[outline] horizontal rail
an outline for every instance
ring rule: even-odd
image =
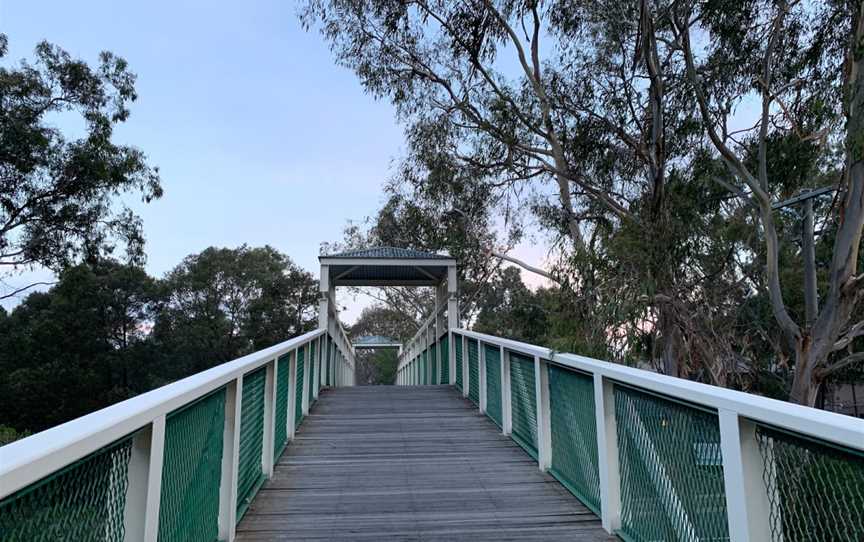
[[[494,422],[578,498],[601,517],[604,529],[628,539],[722,539],[740,542],[789,539],[784,533],[807,533],[818,539],[864,539],[864,501],[852,488],[864,485],[864,420],[737,391],[677,378],[464,329],[450,328],[448,337],[449,381]],[[400,359],[395,380],[400,386],[443,382],[440,350],[445,341],[427,336]],[[438,352],[438,366],[426,362]],[[814,491],[828,492],[817,497]]]
[[[272,476],[273,467],[324,386],[350,386],[355,384],[353,354],[340,326],[330,330],[320,329],[231,361],[7,445],[0,448],[0,536],[27,539],[34,536],[81,538],[106,537],[135,541],[165,538],[234,540],[237,524],[266,478]],[[188,511],[188,498],[197,499],[192,509]],[[46,498],[52,499],[50,509],[43,505]]]
[[[309,343],[324,334],[325,330],[316,330],[214,367],[22,439],[0,447],[0,499],[149,424],[154,420],[198,399],[285,354]]]
[[[463,329],[453,329],[454,333],[503,347],[507,350],[531,356],[537,356],[560,365],[653,391],[719,410],[729,410],[755,421],[765,423],[858,449],[864,449],[864,420],[783,401],[675,377],[573,354],[558,352],[551,349]]]

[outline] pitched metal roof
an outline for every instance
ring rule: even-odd
[[[356,258],[360,259],[364,258],[377,259],[398,259],[403,260],[420,259],[424,260],[435,259],[452,259],[451,256],[405,248],[391,247],[373,247],[362,249],[350,250],[339,253],[323,255],[320,258]]]
[[[373,335],[374,336],[365,336],[359,337],[351,342],[355,346],[362,346],[384,344],[399,344],[399,341],[396,340],[389,337]]]

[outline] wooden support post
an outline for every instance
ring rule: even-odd
[[[243,380],[241,376],[226,386],[225,415],[225,421],[223,435],[223,454],[221,470],[220,497],[218,527],[219,539],[229,542],[233,542],[236,530],[237,493],[239,454],[239,444],[242,398]]]
[[[619,529],[621,525],[620,479],[620,469],[617,439],[617,424],[615,415],[614,392],[614,384],[595,372],[594,377],[594,394],[597,435],[599,475],[601,504],[601,519],[603,528],[609,533],[613,533]]]

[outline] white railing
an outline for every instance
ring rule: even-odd
[[[604,529],[611,533],[621,529],[621,474],[615,406],[615,385],[624,385],[675,401],[681,401],[716,412],[719,423],[720,448],[729,540],[757,542],[777,539],[778,520],[772,514],[769,492],[763,479],[766,464],[758,445],[756,432],[757,426],[766,426],[858,452],[864,451],[864,420],[629,367],[462,329],[451,329],[449,335],[449,384],[456,383],[456,341],[461,341],[462,394],[467,397],[471,386],[468,357],[468,340],[477,341],[479,386],[478,410],[485,413],[487,405],[484,354],[484,345],[490,345],[500,351],[502,432],[509,435],[512,430],[510,375],[510,354],[516,354],[534,359],[536,389],[537,453],[539,467],[545,471],[552,465],[549,371],[551,365],[576,371],[593,379],[593,402],[595,415],[599,470],[600,515]],[[415,385],[423,381],[417,370],[416,352],[401,359],[397,371],[396,384]]]
[[[128,489],[125,497],[124,518],[126,540],[155,541],[158,533],[166,416],[217,390],[226,390],[223,453],[218,521],[219,539],[231,541],[236,533],[238,454],[244,376],[265,367],[264,424],[261,464],[263,475],[271,477],[275,463],[274,448],[277,360],[290,355],[287,425],[286,430],[289,441],[294,435],[298,387],[302,390],[301,404],[304,416],[322,386],[328,385],[326,371],[328,363],[332,370],[330,386],[349,386],[354,384],[354,356],[344,332],[332,336],[331,360],[324,359],[326,331],[320,329],[242,357],[9,444],[0,448],[0,505],[8,498],[14,500],[16,493],[130,435],[135,434],[128,469]],[[302,351],[315,369],[304,370],[302,387],[297,385],[297,353]],[[310,374],[314,374],[319,385],[309,385]],[[313,343],[317,346],[313,360],[311,355]]]

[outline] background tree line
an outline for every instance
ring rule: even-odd
[[[55,272],[57,279],[48,291],[31,293],[9,312],[0,307],[0,441],[12,439],[20,432],[41,430],[312,329],[316,323],[317,280],[272,247],[210,248],[187,257],[162,279],[149,276],[144,269],[144,236],[140,219],[122,204],[122,195],[139,195],[145,203],[163,195],[159,171],[139,148],[113,143],[114,127],[128,119],[130,103],[136,99],[135,78],[124,59],[103,51],[96,65],[89,65],[56,46],[44,41],[37,46],[32,60],[0,65],[0,299],[21,296],[38,283],[10,289],[2,280],[38,266]],[[73,138],[55,125],[58,116],[82,122],[82,135]],[[7,54],[7,37],[0,33],[0,60]]]
[[[271,247],[252,248],[243,246],[233,249],[212,247],[186,258],[161,280],[149,276],[142,267],[106,259],[85,262],[65,268],[50,291],[32,293],[9,313],[0,308],[0,423],[20,431],[39,431],[310,330],[317,326],[317,280]]]
[[[308,27],[318,29],[331,46],[337,63],[354,71],[369,94],[392,102],[406,131],[408,151],[387,187],[389,199],[366,228],[348,228],[346,245],[362,240],[449,251],[464,264],[463,312],[503,334],[537,336],[500,318],[483,320],[475,303],[482,295],[500,295],[481,285],[509,279],[499,270],[511,247],[533,235],[551,241],[550,268],[538,270],[553,282],[554,301],[532,316],[512,313],[533,322],[542,311],[548,321],[542,341],[555,347],[655,369],[671,375],[757,391],[763,389],[800,403],[813,405],[824,382],[858,378],[864,361],[864,255],[860,249],[864,219],[864,55],[862,2],[849,0],[566,0],[389,1],[306,0],[299,16]],[[381,301],[415,315],[417,302],[388,291]],[[822,196],[786,206],[785,200],[822,188]]]

